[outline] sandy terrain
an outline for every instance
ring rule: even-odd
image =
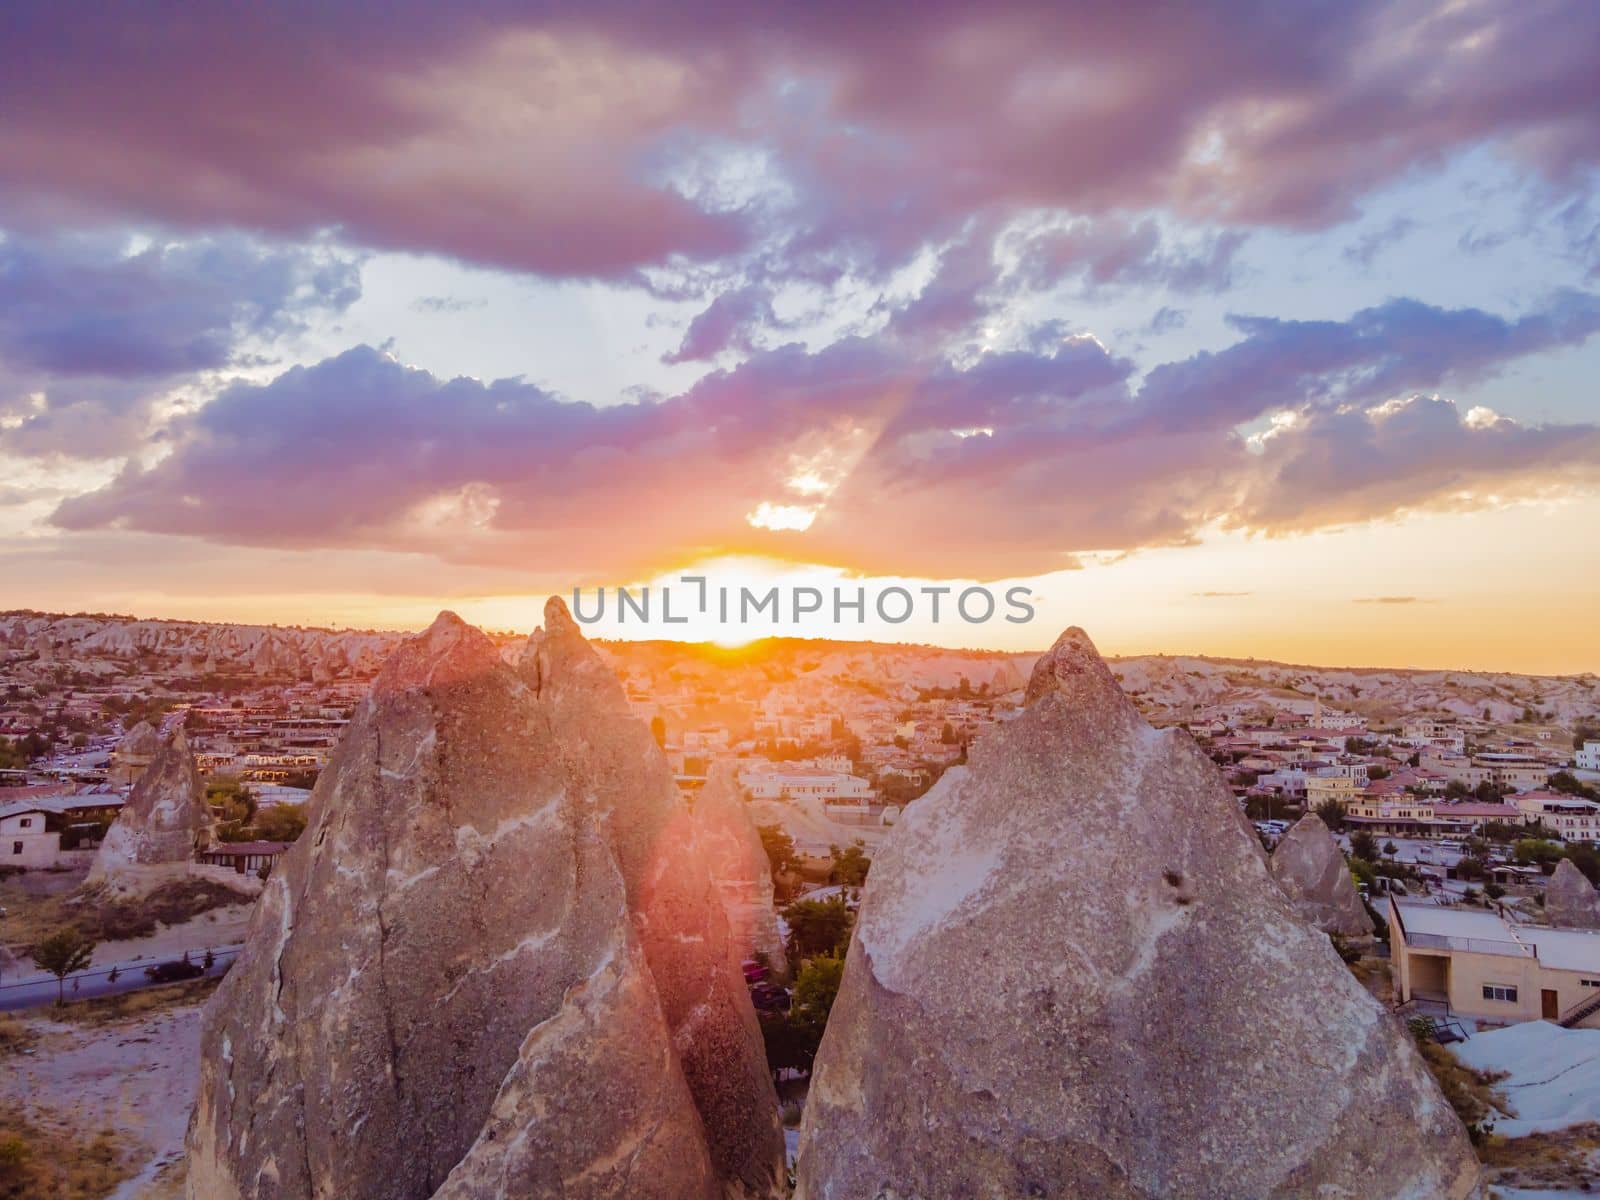
[[[181,1195],[183,1139],[197,1087],[201,1004],[190,1004],[93,1028],[38,1020],[29,1023],[42,1034],[31,1054],[9,1057],[0,1073],[0,1097],[18,1102],[40,1123],[63,1124],[80,1131],[113,1128],[138,1147],[141,1168],[113,1194],[113,1200],[167,1200]]]

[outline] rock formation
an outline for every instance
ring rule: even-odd
[[[1307,813],[1284,836],[1273,851],[1270,862],[1273,875],[1304,918],[1325,932],[1348,937],[1370,937],[1374,931],[1371,918],[1355,886],[1343,853],[1321,818],[1314,813]]]
[[[160,750],[162,745],[161,737],[155,727],[147,722],[140,722],[125,734],[113,749],[108,774],[108,782],[115,787],[130,786],[135,783]]]
[[[731,950],[736,963],[764,954],[772,971],[782,977],[788,970],[773,903],[774,889],[770,863],[757,828],[739,788],[735,765],[727,762],[715,764],[693,805],[697,837],[709,874],[720,895],[728,920]]]
[[[1465,1133],[1404,1032],[1343,966],[1328,939],[1301,919],[1272,880],[1258,843],[1214,766],[1184,732],[1152,730],[1141,718],[1080,629],[1068,630],[1035,666],[1022,715],[989,731],[904,818],[876,856],[841,985],[817,1062],[800,1138],[797,1198],[851,1200],[861,1197],[1467,1197],[1478,1193],[1478,1169]]]
[[[1588,929],[1600,929],[1600,895],[1586,877],[1570,859],[1562,859],[1547,886],[1545,898],[1545,915],[1552,926]]]
[[[86,882],[89,886],[110,885],[122,890],[139,890],[189,873],[196,865],[196,852],[210,843],[214,825],[193,755],[181,727],[161,746],[141,775],[98,849]]]
[[[552,596],[544,609],[544,626],[530,638],[518,670],[545,710],[559,743],[577,760],[627,885],[628,897],[665,1015],[708,1137],[714,1166],[735,1195],[765,1196],[781,1185],[784,1175],[783,1135],[761,1035],[737,962],[720,898],[697,852],[694,824],[673,783],[666,761],[646,725],[631,715],[620,681],[584,638],[563,601]]]
[[[189,1135],[191,1198],[339,1196],[340,1200],[485,1200],[505,1196],[706,1198],[772,1194],[721,1174],[687,1066],[709,1041],[733,1075],[752,1049],[709,1008],[673,1022],[673,1000],[692,983],[663,977],[650,953],[652,940],[681,939],[700,954],[702,994],[734,974],[725,959],[726,923],[700,872],[706,901],[697,911],[636,904],[636,894],[678,896],[674,876],[694,873],[694,863],[658,858],[636,879],[618,846],[652,825],[616,787],[649,783],[651,763],[610,760],[630,739],[592,696],[610,677],[587,673],[582,643],[547,663],[543,694],[503,661],[488,638],[448,614],[393,655],[357,712],[312,797],[310,827],[277,867],[253,918],[246,951],[206,1014],[199,1099]]]

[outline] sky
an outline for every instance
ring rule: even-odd
[[[771,631],[1035,650],[1078,623],[1109,653],[1194,652],[1332,664],[1600,671],[1600,7],[1581,2],[1054,4],[835,5],[417,4],[232,7],[23,3],[0,18],[0,608],[414,628],[445,606],[495,628],[531,629],[549,592],[666,585],[685,574],[736,587],[1021,589],[1033,620],[857,622],[595,626],[609,635],[741,638]]]

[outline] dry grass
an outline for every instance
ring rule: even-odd
[[[112,1192],[120,1182],[132,1174],[125,1146],[115,1133],[104,1129],[84,1141],[69,1131],[56,1128],[36,1117],[30,1120],[19,1107],[9,1102],[0,1101],[0,1200],[99,1200]]]
[[[69,926],[96,943],[146,937],[156,932],[158,925],[178,925],[212,910],[231,905],[249,903],[248,896],[209,879],[175,880],[132,902],[73,892],[39,892],[36,879],[25,885],[15,878],[0,883],[0,905],[9,911],[0,925],[4,938],[18,956],[26,954],[35,943]]]
[[[176,984],[147,988],[115,996],[76,1001],[51,1010],[51,1019],[91,1026],[100,1026],[129,1018],[140,1017],[175,1008],[205,1003],[221,982],[220,977],[191,980]]]
[[[1586,1123],[1551,1132],[1510,1139],[1491,1135],[1479,1148],[1479,1157],[1491,1169],[1496,1185],[1507,1187],[1588,1192],[1600,1186],[1600,1124]]]
[[[1444,1095],[1467,1128],[1476,1145],[1487,1136],[1482,1124],[1497,1111],[1505,1111],[1506,1103],[1493,1086],[1505,1075],[1476,1071],[1464,1065],[1446,1048],[1430,1041],[1419,1041],[1418,1046],[1421,1056],[1438,1083]]]
[[[0,1058],[19,1052],[33,1043],[34,1036],[28,1026],[22,1021],[12,1016],[0,1015]]]

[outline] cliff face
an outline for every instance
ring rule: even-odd
[[[1373,932],[1372,921],[1356,889],[1343,853],[1324,823],[1315,813],[1307,813],[1289,830],[1275,848],[1271,857],[1271,870],[1279,884],[1305,918],[1324,932],[1351,937],[1370,937]]]
[[[142,877],[183,874],[196,860],[196,851],[210,842],[213,825],[195,760],[181,728],[156,749],[98,849],[86,883],[92,885],[131,883]],[[145,748],[156,733],[150,729],[140,742]]]
[[[519,664],[519,674],[535,696],[561,747],[590,786],[593,805],[624,880],[630,907],[669,1029],[708,1139],[713,1165],[733,1196],[768,1196],[782,1188],[785,1173],[783,1134],[760,1031],[737,963],[738,955],[722,905],[697,842],[693,821],[675,786],[667,763],[646,725],[629,714],[621,683],[584,638],[560,598],[547,602],[543,628],[532,636]]]
[[[1258,844],[1214,767],[1184,733],[1154,731],[1136,713],[1082,631],[1072,630],[1034,667],[1024,714],[987,734],[905,818],[875,858],[841,989],[819,1054],[801,1135],[797,1196],[810,1200],[879,1196],[1330,1197],[1475,1195],[1479,1173],[1464,1132],[1407,1039],[1273,883]]]
[[[700,851],[723,903],[730,929],[730,948],[736,964],[763,953],[773,971],[782,976],[788,971],[773,902],[774,887],[769,860],[738,784],[736,768],[730,762],[715,765],[695,801],[694,815]]]
[[[609,679],[552,669],[534,684],[503,661],[487,638],[448,615],[395,652],[353,720],[311,800],[311,826],[277,868],[253,919],[246,951],[206,1015],[200,1096],[189,1137],[192,1198],[339,1196],[340,1200],[477,1200],[516,1195],[690,1198],[761,1192],[720,1170],[691,1065],[714,1051],[735,1074],[748,1050],[707,1012],[671,1017],[680,990],[740,999],[753,1032],[754,1019],[743,991],[718,991],[726,967],[724,918],[713,898],[698,908],[640,904],[676,888],[619,851],[618,844],[673,824],[630,790],[650,781],[649,765],[615,760],[632,739],[590,694]],[[677,937],[700,947],[700,957],[651,959],[651,944]],[[703,966],[700,978],[678,980],[663,969],[687,958]],[[681,864],[658,855],[648,864],[670,878]],[[637,808],[644,834],[630,828]]]

